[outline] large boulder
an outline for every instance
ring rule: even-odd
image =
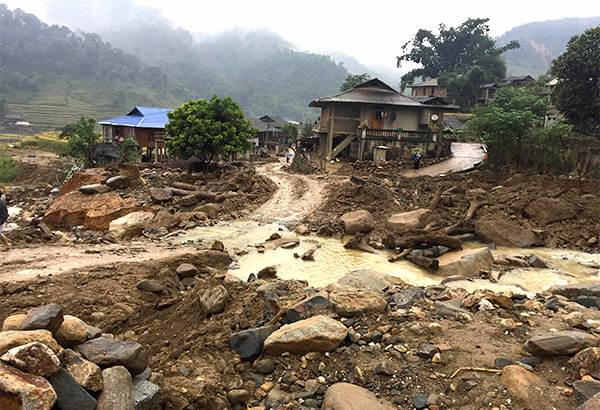
[[[479,272],[492,266],[494,262],[493,254],[489,248],[483,247],[484,248],[469,249],[453,252],[449,252],[438,258],[439,266],[435,273],[445,277],[456,275],[465,278],[479,277]]]
[[[63,314],[63,309],[59,306],[55,304],[46,304],[30,310],[22,321],[19,326],[19,330],[30,330],[45,329],[53,333],[57,331],[61,325],[64,319]]]
[[[369,211],[365,210],[359,210],[346,213],[342,215],[340,219],[344,226],[346,233],[350,235],[353,235],[360,232],[369,232],[374,229],[374,219],[372,215]]]
[[[540,378],[535,374],[527,370],[520,366],[514,365],[508,365],[503,368],[500,382],[512,395],[526,405],[526,408],[540,408],[539,406],[540,400],[543,400],[543,396],[541,388],[542,383]]]
[[[43,219],[46,223],[63,226],[70,227],[81,225],[93,230],[107,230],[111,221],[130,213],[139,210],[138,204],[131,198],[125,199],[115,192],[108,192],[103,194],[93,195],[85,195],[78,192],[72,192],[58,197],[50,204]]]
[[[98,338],[77,346],[76,351],[80,352],[85,358],[101,367],[119,366],[123,366],[134,375],[142,373],[148,365],[148,351],[140,344],[136,342],[121,341],[114,339]]]
[[[439,216],[432,211],[426,208],[392,215],[386,222],[386,227],[391,230],[396,231],[402,231],[412,229],[418,229],[423,228],[429,224],[439,221]]]
[[[575,218],[577,214],[571,202],[558,198],[549,198],[539,198],[533,201],[524,208],[525,214],[530,218],[541,224],[547,224]]]
[[[0,409],[15,410],[19,409],[36,410],[51,410],[56,401],[57,397],[55,392],[50,383],[45,378],[26,373],[0,362]]]
[[[497,219],[495,220],[478,220],[474,222],[475,231],[478,237],[487,242],[493,242],[500,246],[519,247],[524,248],[539,245],[544,245],[534,232],[529,229],[524,227],[519,223],[504,219]]]
[[[15,347],[34,342],[39,342],[49,347],[55,353],[61,352],[62,348],[54,338],[51,332],[47,330],[39,329],[41,330],[19,331],[6,331],[0,332],[0,354],[4,354],[9,350]]]
[[[329,302],[333,311],[334,311],[339,315],[345,317],[352,317],[361,315],[367,313],[382,313],[386,311],[387,304],[379,292],[368,290],[361,290],[357,291],[334,291],[329,294]]]
[[[597,282],[593,282],[574,284],[562,285],[554,286],[551,290],[553,294],[560,295],[564,296],[570,299],[574,299],[580,296],[589,296],[596,297],[600,298],[600,282],[596,281]]]
[[[591,347],[596,347],[600,345],[600,339],[588,333],[577,331],[561,331],[557,332],[546,333],[532,336],[525,342],[524,347],[526,351],[533,355],[544,356],[569,356],[574,355],[584,349]]]
[[[315,351],[324,353],[336,349],[346,337],[348,330],[343,324],[336,320],[325,316],[316,316],[287,325],[274,332],[265,340],[264,347],[265,351],[270,354],[277,355],[285,352],[289,352],[293,354],[304,354]]]
[[[155,215],[151,212],[137,211],[138,212],[133,212],[114,220],[109,223],[109,233],[115,238],[121,239],[129,237],[133,237],[141,235]]]
[[[262,327],[244,330],[233,334],[229,336],[229,347],[239,355],[240,355],[241,359],[247,361],[252,361],[259,357],[263,350],[264,342],[270,334],[274,332],[276,328],[273,326],[265,326]]]
[[[97,410],[135,410],[135,405],[132,390],[132,379],[130,374],[126,368],[122,366],[115,366],[103,370],[102,374],[104,382],[104,388],[97,397],[98,403]]]
[[[324,410],[392,410],[397,408],[393,404],[377,398],[374,393],[362,387],[348,383],[341,383],[332,384],[327,390],[323,399],[322,408]]]
[[[71,192],[78,191],[79,187],[83,186],[88,185],[100,184],[102,180],[102,176],[98,174],[94,174],[87,172],[75,172],[67,182],[61,187],[60,192],[60,196],[66,195]]]
[[[38,376],[47,377],[57,372],[60,366],[60,361],[51,349],[42,343],[36,342],[14,347],[0,357],[1,360],[25,372]]]
[[[337,281],[327,286],[326,290],[330,291],[338,289],[342,290],[355,289],[366,289],[375,290],[381,292],[398,285],[398,286],[407,285],[402,279],[386,274],[372,270],[356,270],[348,273]]]

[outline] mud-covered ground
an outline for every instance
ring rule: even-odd
[[[227,393],[241,388],[252,393],[247,405],[271,408],[319,408],[326,388],[337,381],[348,381],[365,387],[403,409],[412,409],[415,395],[432,394],[436,401],[429,409],[531,408],[518,401],[501,386],[498,373],[466,370],[451,378],[454,372],[463,367],[495,369],[494,360],[502,358],[517,362],[527,356],[521,345],[532,334],[573,328],[563,319],[570,311],[581,310],[582,319],[600,320],[600,312],[568,304],[556,313],[543,305],[548,295],[540,295],[523,307],[471,310],[471,318],[449,318],[438,315],[433,300],[442,289],[433,287],[407,314],[384,313],[363,315],[350,321],[328,312],[361,335],[360,342],[345,341],[338,349],[326,355],[263,355],[260,359],[272,361],[269,371],[261,373],[253,362],[243,362],[227,345],[231,333],[263,325],[271,318],[260,286],[269,283],[276,288],[281,307],[315,292],[301,282],[237,281],[227,275],[223,252],[201,249],[169,255],[169,246],[164,246],[156,259],[135,258],[130,262],[116,260],[23,280],[0,281],[0,320],[44,303],[58,303],[65,311],[121,339],[138,341],[149,349],[154,382],[163,389],[162,406],[167,409],[212,409],[231,408]],[[308,181],[278,176],[278,182],[291,192],[279,201],[286,218],[299,202],[307,202],[306,190],[319,187],[299,216],[313,233],[326,225],[332,234],[343,230],[339,217],[350,210],[367,209],[374,215],[376,227],[371,236],[383,238],[388,234],[384,223],[392,214],[430,206],[437,192],[443,192],[434,210],[442,217],[438,229],[452,224],[464,215],[474,197],[488,203],[478,209],[474,219],[509,219],[538,232],[546,246],[582,249],[597,253],[600,233],[599,181],[585,181],[580,186],[576,180],[557,176],[498,174],[479,170],[439,177],[402,178],[401,171],[411,164],[345,164],[335,174],[306,177]],[[190,175],[178,168],[156,167],[158,177],[148,181],[151,186],[161,186],[173,181],[192,183],[200,179],[225,182],[245,193],[222,203],[216,220],[249,216],[263,205],[261,219],[277,211],[277,202],[268,202],[276,192],[273,184],[252,165],[208,176]],[[541,379],[544,401],[538,409],[573,409],[578,406],[562,370],[570,357],[546,358],[534,367]],[[49,181],[23,177],[19,183],[28,188],[13,190],[8,203],[33,214],[47,206]],[[16,255],[55,244],[85,246],[67,229],[59,236],[16,238],[13,263],[0,263],[1,270],[21,270]],[[206,317],[198,303],[198,291],[221,283],[231,296],[223,312]],[[174,270],[185,261],[201,269],[193,287],[183,286]],[[426,343],[441,347],[441,362],[418,358],[416,353]],[[156,294],[138,289],[135,284],[144,279],[155,279],[164,289]],[[511,318],[517,327],[508,330],[500,321]],[[129,195],[146,195],[144,186],[130,190]],[[373,342],[371,337],[375,331],[383,334],[383,341]],[[113,242],[99,240],[95,246],[116,246]],[[244,189],[252,177],[256,191]],[[174,213],[184,210],[167,205]],[[131,241],[116,244],[127,248]],[[268,396],[271,387],[278,393]]]

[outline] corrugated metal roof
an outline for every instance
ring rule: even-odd
[[[351,89],[329,97],[324,97],[313,101],[308,105],[311,107],[321,107],[329,103],[356,103],[397,106],[432,107],[444,107],[450,109],[457,109],[458,106],[448,104],[444,105],[423,103],[416,99],[401,94],[380,80],[375,78]]]
[[[438,86],[438,82],[437,78],[434,78],[423,82],[414,84],[407,86],[409,88],[428,87],[431,86]]]
[[[166,113],[173,111],[172,109],[151,107],[146,107],[136,106],[126,115],[102,121],[98,124],[103,125],[126,126],[140,128],[147,128],[164,129],[169,120]]]

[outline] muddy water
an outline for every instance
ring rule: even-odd
[[[256,273],[267,266],[277,266],[277,276],[282,279],[300,279],[307,280],[311,286],[320,287],[325,286],[337,280],[350,271],[364,269],[370,269],[396,276],[415,286],[426,286],[439,283],[443,279],[406,261],[391,263],[387,261],[391,251],[383,251],[379,254],[371,254],[359,251],[345,249],[339,239],[302,235],[300,245],[290,249],[280,248],[259,253],[254,245],[265,241],[273,232],[279,232],[283,236],[294,236],[285,227],[274,223],[263,223],[247,220],[237,220],[210,227],[198,227],[174,239],[174,243],[201,242],[210,246],[214,240],[221,240],[227,249],[239,248],[248,251],[246,255],[238,256],[228,272],[245,281],[251,273]],[[496,285],[487,280],[460,281],[453,283],[470,291],[477,289],[488,288],[497,291],[511,290],[515,292],[533,294],[557,284],[578,283],[600,280],[600,254],[588,254],[576,251],[543,248],[525,249],[500,248],[494,251],[494,257],[503,254],[514,256],[535,254],[548,263],[548,269],[532,268],[515,268],[500,278]],[[314,255],[314,261],[305,261],[294,257],[294,252],[300,255],[318,244],[322,245]],[[480,244],[468,244],[470,248]]]

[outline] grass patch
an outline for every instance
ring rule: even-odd
[[[11,183],[17,173],[21,168],[20,164],[12,159],[12,157],[4,157],[0,159],[0,183]]]
[[[51,152],[60,155],[66,155],[68,151],[67,144],[67,140],[58,138],[59,132],[46,132],[32,137],[28,137],[24,138],[21,142],[21,147],[34,147],[40,150]]]

